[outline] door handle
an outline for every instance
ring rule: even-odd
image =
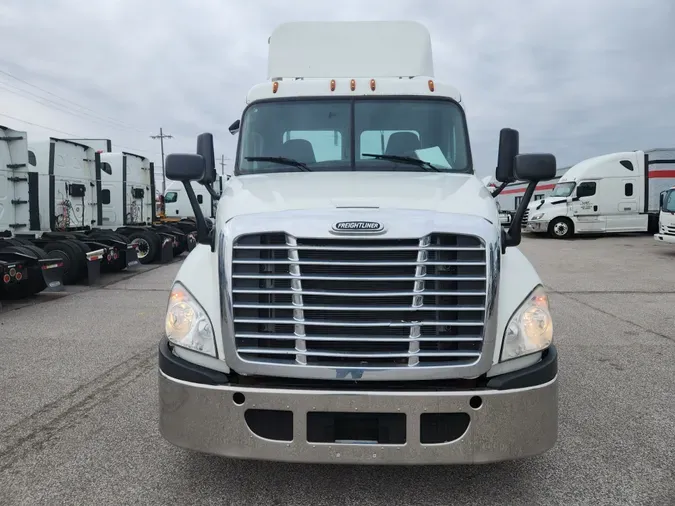
[[[594,205],[593,208],[594,211],[598,211],[598,206],[596,205]]]

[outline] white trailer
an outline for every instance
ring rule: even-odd
[[[191,181],[210,186],[216,178],[212,135],[199,135],[196,154],[170,154],[165,161],[167,178],[183,182],[198,224],[198,245],[184,261],[172,285],[159,352],[159,430],[165,439],[183,448],[246,459],[357,464],[472,464],[525,457],[545,452],[555,444],[558,432],[557,353],[546,291],[533,266],[519,249],[520,226],[502,227],[494,198],[474,173],[463,98],[457,89],[434,78],[430,35],[424,26],[413,22],[310,22],[282,24],[270,35],[268,81],[251,87],[242,116],[229,130],[240,132],[234,173],[224,186],[213,229],[209,232]],[[518,154],[518,132],[505,128],[500,133],[498,181],[525,180],[531,182],[517,213],[518,222],[538,182],[555,177],[555,156],[547,154]]]
[[[646,151],[617,152],[587,159],[570,168],[558,181],[554,190],[545,201],[530,203],[525,220],[527,230],[557,238],[569,238],[575,234],[641,232],[656,231],[658,226],[660,194],[675,184],[675,149],[654,149]]]
[[[663,242],[671,244],[675,244],[675,185],[667,190],[663,191],[660,197],[660,203],[659,226],[658,232],[654,235],[654,239],[658,242]]]
[[[17,239],[15,233],[28,229],[38,218],[35,214],[35,205],[37,197],[38,178],[37,173],[29,170],[29,160],[27,146],[27,133],[0,126],[0,299],[8,299],[23,298],[47,290],[59,290],[62,286],[64,264],[61,258],[51,252],[54,245],[59,245],[58,240],[45,244],[49,246],[48,251],[28,241]]]

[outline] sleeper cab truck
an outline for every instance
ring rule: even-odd
[[[463,102],[459,91],[434,79],[429,32],[420,24],[408,22],[338,22],[334,23],[291,23],[280,26],[269,39],[269,81],[252,88],[239,123],[239,143],[233,174],[223,187],[214,227],[208,231],[191,182],[210,187],[216,177],[212,135],[199,135],[196,154],[170,154],[166,160],[167,178],[182,182],[197,220],[199,244],[184,261],[172,284],[159,353],[159,428],[163,437],[178,447],[230,457],[266,460],[363,464],[436,464],[493,462],[535,455],[553,448],[558,435],[558,387],[557,354],[547,293],[536,271],[520,250],[520,220],[538,182],[555,177],[556,158],[549,154],[518,154],[518,131],[501,130],[496,178],[502,183],[526,180],[529,185],[510,228],[502,227],[494,197],[474,173]]]

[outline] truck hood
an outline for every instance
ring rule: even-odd
[[[482,182],[472,175],[457,174],[395,172],[366,172],[348,171],[344,172],[285,173],[250,175],[233,177],[228,181],[218,206],[219,219],[226,221],[236,216],[292,210],[319,210],[362,207],[370,208],[423,210],[474,215],[486,218],[493,223],[498,223],[499,218],[494,200]]]

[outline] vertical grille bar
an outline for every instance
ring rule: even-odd
[[[289,247],[288,252],[288,258],[290,262],[297,262],[289,264],[289,274],[293,277],[290,282],[292,291],[297,293],[292,293],[293,319],[296,322],[294,326],[294,333],[296,337],[295,344],[296,351],[301,352],[296,354],[295,358],[297,363],[303,365],[307,365],[307,357],[303,352],[307,352],[305,337],[306,337],[304,321],[303,299],[302,292],[301,269],[299,262],[299,253],[297,247],[297,239],[293,236],[286,234],[286,243]]]
[[[420,263],[415,267],[415,278],[423,278],[427,272],[426,266],[422,264],[428,260],[428,253],[424,248],[428,247],[430,243],[430,236],[426,236],[419,240],[419,248],[416,261]],[[425,283],[424,279],[416,279],[414,282],[412,304],[413,308],[422,307],[424,299],[423,291],[425,287]],[[409,347],[409,354],[418,353],[420,350],[420,344],[418,340],[421,336],[421,327],[418,320],[415,325],[411,326],[409,336],[411,340]],[[415,355],[411,355],[408,360],[408,366],[415,366],[419,364],[419,357]]]

